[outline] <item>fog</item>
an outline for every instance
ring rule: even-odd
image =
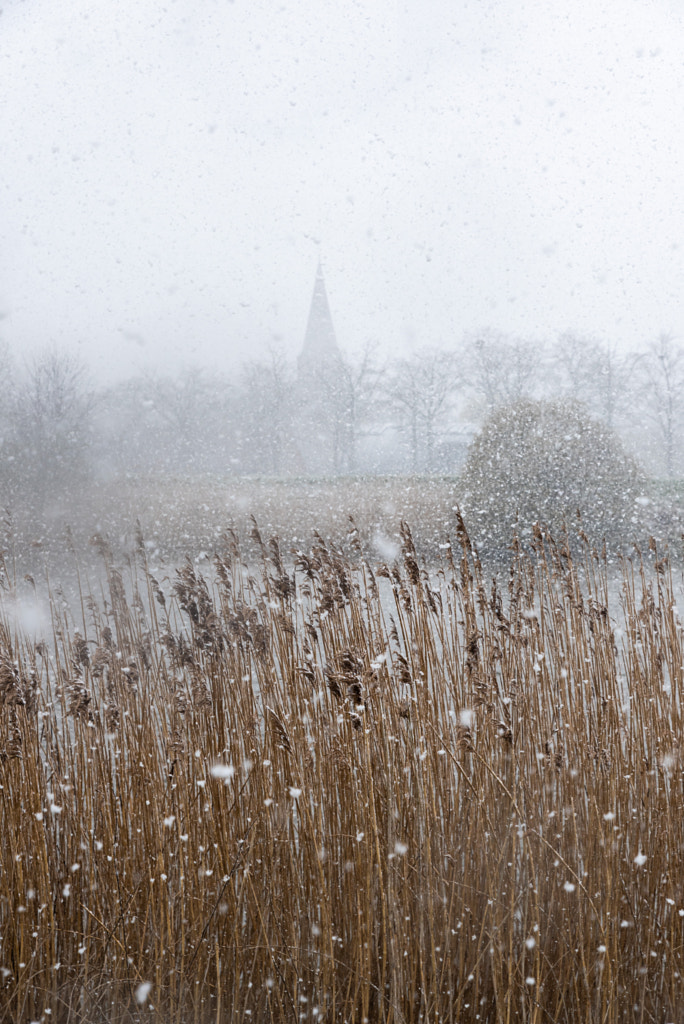
[[[490,508],[474,484],[473,442],[501,411],[540,400],[555,406],[520,413],[519,423],[553,423],[554,451],[571,437],[579,444],[562,458],[584,476],[558,491],[559,499],[600,503],[596,520],[675,538],[683,460],[684,328],[681,296],[684,201],[681,197],[684,16],[675,4],[572,3],[563,10],[540,0],[445,3],[222,3],[66,3],[10,3],[0,14],[0,132],[4,140],[0,239],[1,499],[8,542],[30,572],[69,527],[72,547],[104,534],[125,550],[142,529],[150,549],[175,562],[189,549],[210,554],[226,527],[248,530],[251,513],[295,543],[315,526],[343,536],[349,514],[361,514],[360,533],[396,546],[399,518],[420,519],[418,542],[430,557],[440,549],[453,507]],[[615,507],[584,487],[593,472],[581,439],[590,436],[618,463],[631,466]],[[546,469],[542,459],[539,480],[562,478]],[[374,479],[363,491],[344,482]]]
[[[378,2],[342,6],[321,0],[293,4],[144,1],[109,4],[70,0],[57,4],[8,2],[0,15],[0,131],[3,143],[0,299],[2,335],[18,359],[51,343],[77,351],[101,383],[155,367],[201,366],[231,371],[246,358],[277,344],[292,358],[301,348],[317,259],[322,255],[338,339],[351,352],[374,340],[388,354],[423,346],[454,346],[466,332],[489,328],[542,343],[570,329],[629,350],[665,332],[681,333],[684,212],[681,196],[684,17],[678,4],[604,1],[563,6],[539,0],[444,3]]]
[[[466,335],[454,349],[421,348],[404,357],[388,357],[376,346],[351,354],[339,345],[319,265],[304,340],[296,360],[278,349],[243,363],[233,375],[210,373],[197,366],[178,372],[140,372],[111,385],[94,385],[86,364],[67,352],[52,348],[19,367],[5,350],[5,391],[0,408],[3,458],[0,473],[5,553],[15,568],[6,577],[62,563],[113,543],[118,557],[143,549],[171,566],[188,556],[205,560],[224,544],[230,531],[250,539],[256,517],[267,535],[279,534],[288,551],[307,544],[315,529],[339,544],[353,527],[377,556],[396,544],[401,520],[414,522],[420,555],[436,559],[454,527],[454,511],[461,507],[481,549],[502,557],[515,527],[529,540],[533,522],[544,521],[557,536],[580,509],[591,543],[609,542],[614,552],[653,536],[678,551],[682,504],[684,347],[667,334],[628,355],[594,338],[565,334],[545,347],[489,330]]]

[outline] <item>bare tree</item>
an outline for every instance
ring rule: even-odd
[[[411,456],[411,468],[414,473],[420,468],[430,470],[434,468],[436,439],[439,427],[446,417],[460,384],[457,368],[457,358],[454,353],[433,348],[422,350],[395,364],[388,381],[388,395],[390,403],[398,415],[400,424],[408,430]],[[422,468],[420,454],[422,450]]]
[[[483,402],[487,414],[502,405],[519,401],[536,393],[545,355],[538,345],[528,341],[508,337],[490,328],[465,338],[465,369],[470,390],[479,401]]]
[[[378,359],[376,346],[368,342],[357,358],[344,361],[344,371],[346,378],[347,407],[346,411],[347,429],[346,433],[347,441],[346,468],[351,474],[357,470],[358,443],[363,431],[377,418],[379,405],[381,401],[386,368]]]
[[[596,371],[597,351],[597,341],[570,332],[565,332],[559,336],[550,353],[550,362],[554,377],[554,389],[561,397],[590,405],[590,393],[593,393],[593,379]]]
[[[618,419],[629,406],[631,399],[631,386],[636,358],[633,354],[621,354],[615,344],[602,344],[597,354],[596,371],[594,389],[596,397],[595,404],[596,411],[610,429],[614,429]]]
[[[551,352],[551,364],[556,373],[556,389],[563,396],[583,403],[611,429],[615,428],[617,418],[630,402],[630,383],[634,366],[634,357],[620,352],[615,344],[609,344],[599,339],[580,336],[567,331],[559,337]]]
[[[145,377],[135,376],[115,383],[104,389],[99,400],[95,417],[95,430],[98,464],[105,472],[113,475],[146,472],[163,464],[164,458],[161,449],[161,427],[154,412],[154,400],[150,397]]]
[[[15,369],[11,354],[8,346],[4,341],[0,341],[0,379],[2,383],[0,390],[0,449],[8,441],[9,419],[15,382]]]
[[[68,352],[49,349],[31,361],[14,391],[10,409],[13,482],[16,488],[27,487],[37,505],[46,498],[61,493],[88,474],[87,454],[92,440],[92,419],[96,396],[89,384],[85,368],[79,359]]]
[[[352,384],[349,367],[338,350],[333,350],[305,363],[300,358],[296,386],[296,423],[297,445],[303,467],[309,472],[339,474],[347,470],[350,450],[350,411],[354,405],[351,392]]]
[[[113,472],[155,473],[161,470],[172,473],[190,473],[221,472],[234,467],[235,447],[235,403],[233,391],[228,381],[195,367],[187,367],[175,375],[146,373],[123,381],[107,389],[98,405],[98,461]]]
[[[339,473],[356,471],[358,440],[374,411],[383,371],[372,346],[368,344],[357,358],[345,359],[338,352],[308,364],[295,376],[294,368],[281,351],[271,350],[265,359],[250,362],[244,365],[241,386],[241,464],[248,470],[278,475],[290,470]]]
[[[241,394],[241,429],[240,448],[242,465],[249,471],[262,471],[279,476],[286,470],[292,452],[294,381],[293,367],[281,351],[272,348],[265,359],[247,363],[243,371]]]
[[[227,456],[231,441],[230,416],[231,389],[227,381],[197,367],[187,367],[176,375],[145,375],[143,389],[148,413],[157,418],[162,427],[165,441],[163,448],[168,451],[172,468],[194,471],[217,469]]]
[[[682,401],[684,397],[684,350],[670,334],[662,333],[656,342],[652,343],[639,361],[639,367],[643,384],[643,393],[646,400],[644,411],[655,425],[662,441],[666,474],[671,478],[674,474],[674,468],[677,443],[682,423]]]

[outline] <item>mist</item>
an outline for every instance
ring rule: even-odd
[[[541,0],[447,4],[361,3],[348,7],[312,0],[295,5],[158,2],[107,4],[68,0],[63,5],[7,3],[0,18],[3,224],[0,233],[2,335],[17,358],[52,345],[77,351],[99,382],[193,364],[230,373],[248,358],[275,345],[293,359],[301,348],[317,259],[322,256],[340,345],[348,352],[376,342],[386,354],[457,344],[464,333],[487,328],[544,343],[566,331],[599,336],[622,350],[645,344],[663,332],[682,334],[681,276],[684,215],[681,193],[684,17],[673,3],[574,2],[562,10]]]
[[[682,464],[682,251],[684,204],[680,201],[683,16],[673,4],[573,3],[562,12],[543,0],[371,5],[206,3],[201,10],[184,2],[105,5],[69,0],[63,6],[10,4],[0,14],[3,160],[0,294],[2,494],[8,533],[36,562],[57,535],[131,537],[139,525],[172,560],[192,547],[210,551],[223,530],[274,505],[264,480],[290,489],[280,530],[302,534],[303,481],[339,488],[327,500],[336,522],[352,480],[421,479],[451,488],[435,501],[426,542],[434,554],[449,526],[446,510],[469,505],[462,478],[475,440],[497,411],[524,402],[564,403],[616,436],[645,479],[634,526],[672,536]],[[396,542],[405,485],[371,503],[365,534]],[[163,524],[172,516],[196,525],[171,529],[165,545]]]

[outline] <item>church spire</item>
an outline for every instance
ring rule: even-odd
[[[314,369],[324,364],[336,363],[342,359],[337,343],[325,286],[321,261],[319,257],[314,287],[303,346],[298,361],[300,372]]]

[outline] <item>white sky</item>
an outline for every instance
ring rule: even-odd
[[[17,354],[48,344],[75,345],[99,374],[131,374],[150,361],[177,366],[194,361],[222,366],[258,354],[275,340],[294,355],[303,339],[320,241],[331,306],[341,346],[353,350],[371,338],[404,352],[408,344],[457,344],[464,332],[488,326],[539,340],[572,328],[633,347],[666,330],[684,336],[684,11],[681,0],[293,0],[7,0],[0,20],[0,332]]]

